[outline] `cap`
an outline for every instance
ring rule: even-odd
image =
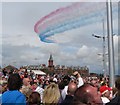
[[[112,89],[110,87],[106,86],[101,86],[100,89],[101,94],[105,94],[107,91],[111,91]]]

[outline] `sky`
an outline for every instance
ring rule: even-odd
[[[24,1],[24,2],[20,1],[20,2],[8,0],[3,0],[0,4],[0,13],[2,17],[0,17],[0,49],[1,47],[0,54],[0,65],[3,67],[8,65],[9,64],[19,67],[25,65],[33,65],[44,64],[48,65],[48,60],[51,53],[53,55],[54,65],[78,66],[87,66],[90,70],[90,72],[101,73],[103,73],[103,67],[102,56],[101,56],[97,54],[102,54],[103,47],[102,46],[103,41],[92,36],[92,34],[103,35],[102,19],[101,21],[86,25],[82,27],[67,31],[64,32],[56,35],[54,35],[50,38],[57,40],[56,41],[60,43],[48,43],[42,42],[37,34],[34,30],[34,26],[36,23],[38,21],[43,17],[54,11],[59,8],[65,7],[70,5],[74,3],[72,2],[60,2],[57,0],[54,2],[56,0],[52,0],[52,2],[44,1],[46,2],[37,2],[36,0],[33,2]],[[114,38],[115,65],[116,75],[118,72],[118,18],[117,13],[113,13],[113,31],[115,34],[113,38]],[[108,57],[106,54],[106,69],[108,72]],[[107,31],[106,25],[107,27],[106,20],[105,22],[105,34],[107,34],[106,29]],[[106,52],[107,54],[107,49],[108,43],[106,38]]]

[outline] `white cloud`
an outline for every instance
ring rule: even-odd
[[[90,56],[89,55],[89,48],[86,46],[84,45],[78,50],[77,55],[77,56],[82,58]]]
[[[35,47],[40,46],[40,42],[38,36],[33,34],[34,35],[29,35],[31,34],[27,35],[28,34],[21,35],[22,34],[18,35],[10,35],[6,34],[5,36],[4,34],[2,38],[3,44],[9,44],[7,45],[11,44],[13,46],[22,46],[24,45],[37,46]]]
[[[23,2],[22,8],[19,7],[22,7],[18,4],[15,5],[16,9],[14,8],[10,8],[7,10],[8,6],[12,7],[14,6],[7,5],[7,7],[2,9],[6,9],[3,22],[4,30],[3,36],[0,36],[0,44],[3,48],[3,53],[1,57],[3,57],[3,64],[14,64],[18,66],[29,64],[40,64],[44,63],[47,64],[47,60],[49,59],[49,54],[53,54],[54,64],[59,65],[57,64],[68,65],[75,65],[79,66],[83,65],[87,65],[90,67],[91,71],[98,72],[97,70],[101,70],[103,68],[102,65],[102,58],[97,55],[98,53],[102,53],[102,39],[97,39],[93,37],[92,38],[92,34],[100,34],[102,37],[102,21],[97,23],[86,26],[73,30],[67,31],[63,33],[57,34],[51,37],[51,39],[55,39],[54,40],[59,43],[47,43],[41,42],[39,38],[33,29],[34,29],[34,25],[39,19],[57,8],[63,6],[61,5],[63,4],[56,4],[58,5],[52,4],[43,4],[45,5],[39,3],[37,4],[32,3],[28,6],[27,2],[25,5]],[[118,46],[118,36],[114,36],[115,47],[114,45],[114,48],[116,53]],[[14,12],[17,11],[16,13],[11,15],[11,14],[14,10]],[[117,27],[113,27],[117,32]],[[48,7],[49,5],[49,9],[47,8],[46,10],[46,6]],[[16,22],[13,20],[17,19],[17,21]],[[117,59],[116,55],[114,59]],[[64,4],[63,5],[67,5],[67,4],[62,3]],[[15,14],[19,14],[18,16]],[[33,11],[31,12],[28,11]],[[15,63],[12,62],[17,62]]]
[[[84,45],[78,50],[77,54],[77,58],[81,59],[84,63],[93,64],[98,62],[99,64],[98,57],[99,57],[98,54],[100,52],[98,48],[93,47],[89,47]]]

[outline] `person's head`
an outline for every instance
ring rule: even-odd
[[[21,88],[22,84],[22,80],[19,75],[20,74],[11,74],[8,79],[8,89],[11,90],[19,90]]]
[[[115,81],[115,85],[118,90],[120,90],[120,77]]]
[[[115,85],[117,89],[118,92],[117,95],[120,96],[120,77],[116,79],[118,80],[115,81]]]
[[[78,71],[75,71],[73,74],[73,76],[77,78],[80,77],[80,73],[79,75]]]
[[[23,78],[23,85],[25,86],[29,86],[30,84],[30,79],[28,78]]]
[[[38,92],[32,92],[29,97],[28,101],[29,105],[40,105],[41,102],[40,95]]]
[[[112,89],[113,96],[115,96],[117,93],[118,89],[116,87]]]
[[[32,92],[32,89],[28,86],[23,86],[20,90],[26,97],[27,101],[29,97]]]
[[[60,96],[60,92],[57,84],[53,83],[52,83],[48,85],[45,89],[43,93],[43,103],[47,105],[47,104],[51,104],[52,103],[57,104],[59,100]]]
[[[97,87],[98,87],[99,84],[97,79],[91,79],[90,83],[94,86]]]
[[[2,90],[2,85],[0,83],[0,90]],[[0,91],[0,94],[2,94],[2,91]]]
[[[97,88],[89,84],[84,84],[84,85],[80,87],[75,91],[75,95],[76,99],[77,99],[83,103],[87,104],[96,105],[102,105],[103,104],[101,98],[100,94],[98,93]]]
[[[86,104],[81,102],[77,99],[74,98],[70,104],[68,105],[88,105]]]
[[[63,90],[65,86],[63,81],[61,81],[58,85],[60,90]]]
[[[103,96],[109,98],[111,93],[110,91],[112,90],[112,89],[106,86],[102,86],[100,87],[100,91],[102,95]]]
[[[46,80],[45,83],[47,85],[49,85],[49,80]]]
[[[68,95],[74,95],[75,92],[77,88],[77,86],[74,82],[70,82],[68,85],[68,90],[67,91]]]
[[[7,92],[8,87],[7,83],[8,85],[7,81],[3,81],[2,86],[1,84],[2,88],[2,95],[6,90]]]
[[[32,90],[35,90],[38,86],[38,85],[35,81],[31,86]]]
[[[71,79],[68,75],[65,75],[63,79],[64,84],[66,87],[69,83]]]

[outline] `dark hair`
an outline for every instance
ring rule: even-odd
[[[115,80],[115,85],[118,90],[120,90],[120,76],[119,78],[117,78],[116,82]]]
[[[65,75],[63,79],[64,84],[66,87],[69,83],[71,79],[70,76],[66,75]]]
[[[58,85],[58,86],[60,90],[64,89],[65,86],[63,81],[61,81]]]
[[[29,105],[31,105],[35,104],[40,105],[41,102],[40,95],[38,92],[32,92],[30,96],[29,97],[28,101]]]
[[[19,90],[21,88],[22,84],[22,80],[19,75],[20,74],[14,73],[16,74],[11,74],[8,79],[8,86],[9,90]]]

